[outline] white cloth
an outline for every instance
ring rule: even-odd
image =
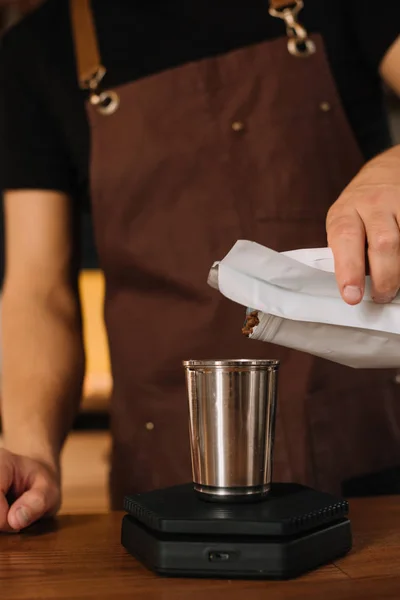
[[[218,263],[218,289],[229,299],[258,311],[260,322],[253,330],[251,338],[265,341],[302,351],[342,364],[357,368],[400,368],[400,298],[396,298],[392,303],[384,305],[373,303],[370,292],[370,278],[366,279],[366,290],[363,301],[357,306],[347,305],[340,296],[334,272],[334,261],[329,248],[306,249],[280,253],[250,241],[239,240],[224,259]],[[215,285],[215,268],[208,283]]]

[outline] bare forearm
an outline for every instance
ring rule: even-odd
[[[376,190],[376,195],[378,199],[378,189],[387,187],[400,185],[400,144],[383,152],[375,157],[365,164],[358,174],[350,183],[346,189],[345,193],[356,191],[363,195],[366,189],[369,185],[373,185]]]
[[[5,288],[2,304],[2,344],[3,348],[2,399],[2,416],[5,446],[11,451],[40,459],[58,466],[59,453],[78,409],[84,371],[84,359],[78,303],[68,292],[53,292],[41,297],[32,297],[32,293],[27,293],[28,301],[23,293]]]
[[[400,183],[400,144],[398,144],[384,152],[368,163],[364,169],[364,172],[369,171],[373,172],[375,177],[377,169],[381,169],[380,180],[383,185],[385,184],[395,182],[396,184]]]

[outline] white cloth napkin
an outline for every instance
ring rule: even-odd
[[[209,278],[210,285],[214,285],[229,299],[257,311],[260,322],[254,329],[250,337],[295,349],[326,358],[335,362],[358,368],[400,368],[400,298],[396,298],[391,304],[379,305],[372,301],[370,293],[370,278],[366,282],[366,292],[363,300],[358,306],[348,306],[341,297],[335,280],[333,256],[329,248],[306,249],[280,253],[251,241],[239,240],[224,259],[214,265]]]

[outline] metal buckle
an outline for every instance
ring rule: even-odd
[[[120,101],[118,94],[116,92],[109,90],[111,91],[106,91],[92,94],[90,98],[90,103],[97,108],[98,112],[104,116],[108,116],[114,114],[119,107]]]
[[[99,66],[86,80],[81,81],[81,85],[82,89],[85,89],[93,91],[97,90],[104,77],[106,73],[105,67]]]
[[[314,42],[309,39],[307,30],[300,24],[297,17],[304,6],[304,2],[301,0],[297,0],[280,9],[270,8],[269,12],[272,17],[279,18],[285,22],[287,34],[289,38],[288,43],[288,49],[290,54],[297,57],[307,57],[315,53],[316,49]]]
[[[119,106],[120,100],[118,94],[113,91],[101,91],[101,83],[106,73],[105,67],[100,66],[85,80],[81,82],[82,89],[90,90],[90,96],[89,100],[92,105],[97,108],[97,111],[102,115],[107,116],[115,113]]]

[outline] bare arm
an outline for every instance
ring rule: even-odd
[[[400,96],[400,36],[392,45],[386,53],[382,60],[380,67],[380,74],[387,84]]]
[[[6,242],[6,273],[2,301],[2,342],[3,352],[2,397],[2,416],[6,449],[14,453],[39,460],[57,469],[59,456],[66,435],[71,427],[80,400],[84,365],[80,310],[73,264],[72,218],[69,199],[61,193],[42,191],[13,191],[5,194]]]
[[[371,160],[347,187],[328,213],[327,220],[328,242],[333,251],[335,259],[335,270],[339,288],[345,301],[351,304],[359,304],[364,293],[365,277],[365,244],[368,243],[368,259],[372,284],[372,293],[375,300],[380,303],[390,302],[397,294],[400,287],[400,146],[399,144]],[[400,36],[388,50],[380,64],[380,74],[387,84],[400,96]]]

